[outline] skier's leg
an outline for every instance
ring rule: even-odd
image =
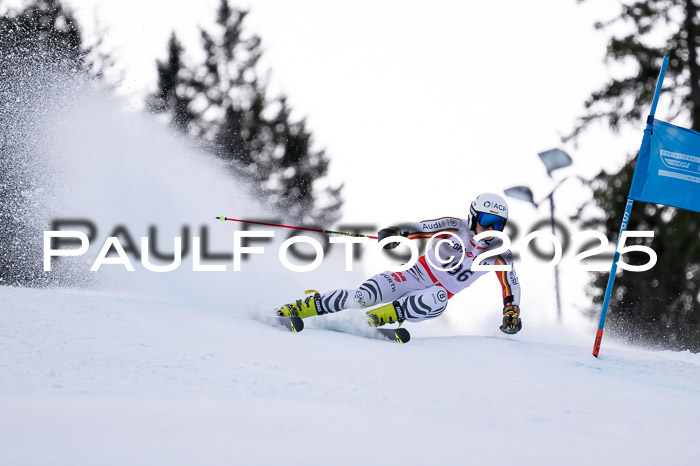
[[[310,289],[306,297],[285,305],[276,310],[277,315],[286,317],[295,316],[303,318],[337,312],[349,308],[362,308],[375,305],[386,295],[390,301],[394,299],[390,283],[394,283],[390,277],[386,279],[386,274],[379,274],[369,279],[358,288],[354,289],[339,289],[326,292],[321,294]]]
[[[437,317],[443,313],[447,305],[448,295],[445,289],[440,286],[431,286],[424,289],[412,291],[385,305],[366,311],[368,323],[373,326],[381,326],[385,324],[396,322],[400,323],[406,320],[413,322],[423,321],[421,320]]]
[[[416,263],[412,268],[402,272],[393,272],[389,271],[374,275],[357,288],[351,289],[339,289],[320,294],[312,290],[306,297],[277,309],[277,314],[281,316],[298,316],[304,318],[311,316],[337,312],[346,309],[362,309],[375,306],[383,303],[389,303],[386,310],[384,306],[368,311],[374,315],[368,317],[371,324],[376,326],[396,321],[399,316],[391,303],[412,292],[421,291],[434,287],[433,283],[420,264]],[[409,314],[411,320],[420,315],[422,308],[417,307],[417,311],[411,310]]]
[[[361,309],[374,306],[383,303],[389,303],[413,291],[422,290],[429,286],[432,286],[432,282],[427,282],[423,274],[417,274],[413,270],[416,266],[404,272],[385,272],[375,275],[367,280],[356,289],[340,289],[320,294],[320,308],[323,313],[332,313],[347,309]]]
[[[448,302],[448,296],[446,290],[440,286],[433,286],[423,290],[413,291],[395,301],[394,304],[400,317],[411,322],[416,322],[437,317],[443,313],[447,306]]]

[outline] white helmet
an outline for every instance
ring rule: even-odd
[[[492,226],[494,230],[503,231],[508,218],[508,207],[504,198],[494,193],[481,193],[471,203],[469,219],[468,218],[470,229],[475,232],[477,223],[481,224],[484,227]]]

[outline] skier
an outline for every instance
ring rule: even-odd
[[[437,317],[443,313],[451,297],[469,286],[487,271],[472,271],[472,262],[477,255],[501,247],[503,241],[492,236],[475,242],[473,236],[486,231],[503,231],[508,218],[508,208],[505,200],[497,194],[483,192],[472,201],[468,219],[446,217],[385,228],[378,232],[378,240],[394,236],[403,236],[410,239],[431,237],[437,233],[439,238],[446,238],[437,248],[432,247],[409,269],[403,272],[384,272],[371,277],[356,289],[340,289],[322,293],[313,290],[307,291],[307,297],[277,309],[277,315],[287,317],[296,316],[303,318],[337,312],[346,309],[361,309],[383,304],[366,312],[369,324],[378,327],[388,323],[408,321],[415,322]],[[519,312],[520,290],[511,251],[482,259],[481,264],[511,266],[509,271],[496,271],[503,293],[503,322],[499,329],[508,334],[516,334],[522,327]],[[394,242],[383,246],[388,249],[394,248],[400,243]],[[451,257],[453,261],[447,264],[442,262]]]

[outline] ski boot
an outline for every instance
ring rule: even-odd
[[[398,302],[394,300],[394,302],[366,311],[366,316],[370,326],[377,327],[387,324],[398,322],[400,325],[405,319],[403,313]]]
[[[298,317],[303,319],[309,317],[314,316],[319,314],[319,308],[317,305],[320,295],[318,291],[314,290],[306,290],[305,294],[310,295],[305,298],[296,300],[295,302],[287,304],[277,309],[276,312],[277,316],[284,317]]]

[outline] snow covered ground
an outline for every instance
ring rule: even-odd
[[[525,329],[519,336],[467,335],[422,336],[420,325],[409,326],[415,339],[404,345],[319,328],[321,318],[297,335],[254,318],[210,312],[157,300],[72,291],[1,288],[0,293],[0,464],[6,465],[301,464],[593,464],[696,464],[700,448],[696,430],[700,413],[700,355],[628,349],[605,343],[600,360],[591,357],[589,345],[530,340]],[[334,326],[350,329],[362,316],[348,311],[347,316],[334,316]]]

